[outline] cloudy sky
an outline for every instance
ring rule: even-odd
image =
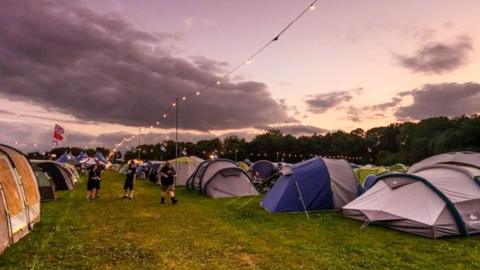
[[[145,131],[144,141],[155,142],[171,137],[174,127],[172,102],[175,97],[193,94],[200,87],[213,83],[276,35],[278,31],[310,4],[311,0],[252,0],[232,1],[210,0],[0,0],[0,141],[9,144],[17,143],[24,150],[50,148],[54,123],[66,128],[66,145],[104,145],[110,147],[125,137],[138,133],[139,127],[155,127]],[[455,116],[480,112],[480,16],[480,0],[410,0],[394,1],[372,0],[324,0],[317,3],[315,10],[309,12],[266,50],[221,83],[180,103],[181,140],[192,140],[237,134],[247,138],[272,127],[297,135],[341,129],[347,131],[359,127],[366,129],[399,121],[413,121],[437,115]]]

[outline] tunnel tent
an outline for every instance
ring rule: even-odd
[[[203,182],[211,178],[215,173],[221,169],[226,168],[238,167],[235,161],[227,159],[216,159],[212,160],[207,160],[198,165],[197,169],[192,174],[187,180],[186,185],[188,189],[198,191],[202,191]]]
[[[74,187],[74,182],[70,174],[67,169],[63,167],[61,163],[58,163],[54,161],[40,160],[31,160],[31,163],[43,169],[51,178],[55,186],[55,190],[72,190]]]
[[[226,168],[222,168],[217,171],[207,180],[202,182],[202,193],[207,196],[214,198],[229,198],[234,197],[255,196],[259,195],[258,191],[255,188],[246,172],[242,169],[238,167],[228,167]]]
[[[269,212],[303,212],[323,210],[339,209],[356,198],[361,193],[361,189],[352,169],[347,161],[316,157],[311,159],[298,163],[284,169],[283,174],[276,182],[272,189],[266,195],[261,202],[261,206]]]
[[[0,255],[9,246],[22,238],[33,228],[34,224],[40,220],[40,197],[35,177],[31,168],[30,164],[24,155],[18,150],[6,145],[0,145]]]
[[[177,171],[176,185],[178,185],[182,186],[186,185],[187,180],[189,177],[204,160],[198,157],[194,156],[184,156],[169,161],[170,163]]]
[[[30,228],[33,228],[34,224],[40,221],[40,196],[36,179],[32,169],[30,163],[24,154],[18,150],[12,147],[2,144],[0,147],[0,151],[2,151],[8,155],[10,159],[17,181],[27,209],[28,221]]]

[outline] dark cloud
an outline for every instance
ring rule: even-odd
[[[286,134],[290,134],[296,136],[316,134],[321,134],[329,132],[329,130],[309,125],[303,125],[298,124],[294,125],[283,125],[279,126],[271,125],[258,125],[254,126],[254,128],[266,131],[273,129],[279,130],[283,133]]]
[[[138,29],[118,15],[97,15],[77,1],[57,0],[0,0],[0,95],[11,100],[29,101],[71,115],[81,120],[115,123],[127,125],[149,125],[157,121],[165,111],[172,113],[171,101],[174,97],[186,95],[201,86],[219,80],[218,73],[225,64],[198,57],[193,62],[173,56],[170,49],[161,45],[166,40],[177,39],[176,35],[146,32]],[[242,128],[258,124],[268,124],[293,122],[282,105],[273,99],[265,84],[252,81],[235,82],[226,81],[219,86],[202,93],[200,97],[190,98],[180,106],[182,128],[200,130]],[[174,119],[168,118],[162,122],[162,127],[174,127]]]
[[[363,88],[358,88],[353,90],[347,91],[335,91],[314,96],[307,100],[306,101],[307,106],[308,106],[307,110],[314,113],[320,114],[325,112],[332,108],[337,106],[345,102],[347,102],[353,99],[354,95],[358,95],[363,92]]]
[[[467,63],[469,55],[473,50],[473,45],[471,39],[465,36],[459,36],[455,41],[450,43],[434,42],[427,43],[427,44],[420,48],[411,56],[396,55],[395,57],[402,66],[414,72],[418,72],[430,74],[439,74],[452,71],[462,66]]]
[[[346,119],[356,123],[361,122],[361,119],[363,114],[363,110],[360,108],[359,108],[352,106],[348,106],[346,112]]]
[[[454,83],[428,84],[422,87],[407,92],[413,99],[413,104],[401,107],[393,114],[400,120],[418,120],[435,116],[459,116],[465,114],[472,114],[480,112],[480,83],[469,82],[464,84]]]
[[[391,99],[391,101],[379,104],[364,107],[364,109],[376,110],[380,110],[382,111],[398,106],[403,99],[401,97],[397,96]]]

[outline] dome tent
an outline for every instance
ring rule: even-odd
[[[30,160],[32,164],[37,166],[41,168],[48,173],[54,184],[56,190],[72,190],[74,187],[74,180],[71,174],[67,169],[63,167],[61,163],[58,163],[54,161],[42,160]]]
[[[55,200],[56,198],[55,190],[55,186],[52,180],[48,174],[44,170],[37,166],[33,166],[32,168],[34,173],[37,180],[37,184],[38,184],[41,201],[46,201]]]
[[[204,160],[198,157],[194,156],[183,156],[185,157],[180,157],[169,161],[172,166],[177,170],[177,175],[176,184],[182,186],[186,185],[187,180],[188,178]]]
[[[251,181],[246,172],[237,166],[235,162],[227,159],[217,159],[213,160],[209,160],[204,162],[198,166],[196,171],[191,175],[187,181],[187,188],[191,190],[198,191],[205,195],[215,198],[237,197],[246,196],[254,196],[259,194],[251,182]]]
[[[415,164],[410,169],[408,173],[395,173],[379,176],[373,186],[360,197],[343,208],[343,214],[348,217],[398,230],[432,238],[460,235],[465,236],[471,234],[480,233],[480,154],[476,153],[464,153],[458,152],[434,156]]]
[[[346,204],[353,200],[358,196],[360,189],[358,182],[348,162],[344,160],[338,160],[317,157],[292,165],[289,172],[284,171],[271,190],[266,195],[262,201],[261,206],[270,212],[296,212],[335,209],[339,209]]]
[[[259,174],[261,178],[265,179],[270,177],[271,176],[276,173],[277,170],[275,164],[267,160],[259,160],[254,163],[249,167],[248,171],[249,177],[253,178],[257,172]]]

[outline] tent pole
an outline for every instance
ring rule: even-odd
[[[177,97],[175,102],[176,106],[175,131],[175,162],[176,160],[175,169],[176,174],[178,174],[178,137],[179,119],[179,98]],[[173,178],[175,179],[174,186],[176,186],[177,177]]]
[[[308,221],[309,219],[309,215],[307,210],[306,207],[303,197],[298,184],[297,180],[295,176],[295,174],[293,174],[294,179],[298,194],[299,194],[299,198],[301,202],[304,209],[305,214],[307,218]]]

